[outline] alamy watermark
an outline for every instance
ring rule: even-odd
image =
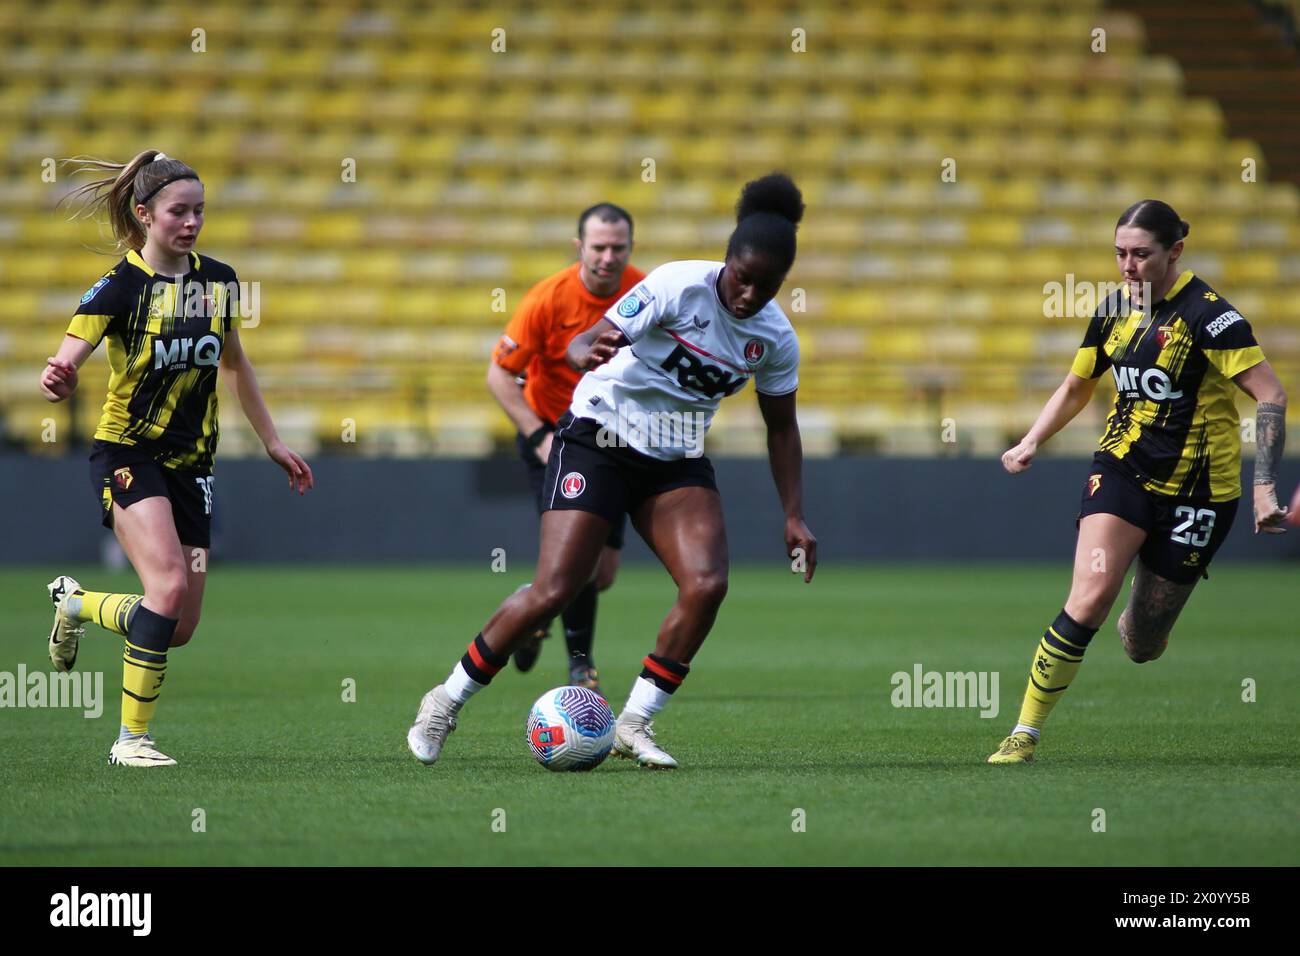
[[[103,672],[86,672],[63,673],[36,671],[28,672],[25,664],[19,664],[17,672],[0,671],[0,708],[61,708],[82,709],[85,719],[98,719],[103,714]]]
[[[1064,283],[1051,280],[1042,286],[1044,318],[1076,318],[1089,319],[1099,312],[1103,318],[1125,318],[1133,306],[1122,294],[1127,286],[1126,282],[1108,282],[1076,281],[1074,273],[1067,273]],[[1145,281],[1142,285],[1141,302],[1149,302],[1151,297],[1151,284]]]
[[[174,318],[211,318],[222,317],[239,318],[243,328],[256,328],[260,323],[261,312],[260,305],[261,282],[257,281],[202,282],[196,281],[186,281],[182,290],[178,290]],[[155,283],[152,292],[160,299],[167,295],[172,284],[160,281]]]
[[[903,671],[895,672],[891,678],[891,703],[896,708],[980,708],[980,718],[995,718],[999,711],[999,672],[950,672],[924,671],[922,663],[914,663],[911,673]]]
[[[597,445],[602,448],[610,447],[683,451],[686,458],[700,458],[703,454],[703,441],[709,425],[709,417],[706,413],[677,411],[647,412],[635,408],[630,410],[620,404],[617,408],[615,422],[602,424],[596,436]]]
[[[51,927],[115,927],[130,928],[133,935],[138,937],[151,935],[152,894],[148,892],[98,893],[82,892],[79,886],[73,885],[68,893],[57,893],[50,897],[51,910],[49,920]]]

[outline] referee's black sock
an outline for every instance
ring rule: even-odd
[[[593,580],[587,583],[562,614],[566,643],[571,661],[578,656],[585,658],[590,666],[595,623],[598,588]]]

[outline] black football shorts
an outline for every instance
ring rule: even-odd
[[[116,503],[124,509],[145,498],[162,497],[169,499],[180,544],[190,547],[209,548],[211,539],[212,477],[165,467],[157,462],[147,448],[95,440],[90,458],[91,478],[101,505],[103,526],[111,529],[113,525],[112,503]]]
[[[536,501],[539,514],[545,510],[543,494],[547,466],[541,462],[522,436],[516,434],[516,447],[528,470],[529,483]],[[606,546],[620,551],[624,547],[626,528],[626,511],[613,524],[606,542]]]
[[[697,486],[717,490],[713,466],[707,457],[687,458],[666,461],[650,457],[632,448],[598,444],[597,437],[602,427],[598,421],[566,414],[559,420],[542,487],[542,510],[580,510],[598,514],[615,524],[622,516],[633,512],[648,498],[679,487]]]
[[[1148,532],[1138,557],[1149,570],[1168,580],[1180,583],[1190,583],[1203,576],[1208,578],[1207,568],[1231,529],[1240,499],[1221,502],[1156,494],[1144,489],[1139,481],[1107,456],[1097,453],[1094,458],[1083,491],[1079,520],[1091,514],[1103,513],[1115,515]]]

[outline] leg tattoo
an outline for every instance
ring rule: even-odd
[[[1134,584],[1128,605],[1119,619],[1118,627],[1125,650],[1134,662],[1140,663],[1158,659],[1166,648],[1171,630],[1197,582],[1176,583],[1154,573],[1139,561]]]

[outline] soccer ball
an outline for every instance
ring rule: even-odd
[[[542,695],[533,706],[526,721],[526,739],[533,755],[540,764],[552,771],[581,771],[593,769],[603,761],[612,748],[615,730],[615,719],[609,704],[596,692],[577,686],[563,686],[551,690]]]

